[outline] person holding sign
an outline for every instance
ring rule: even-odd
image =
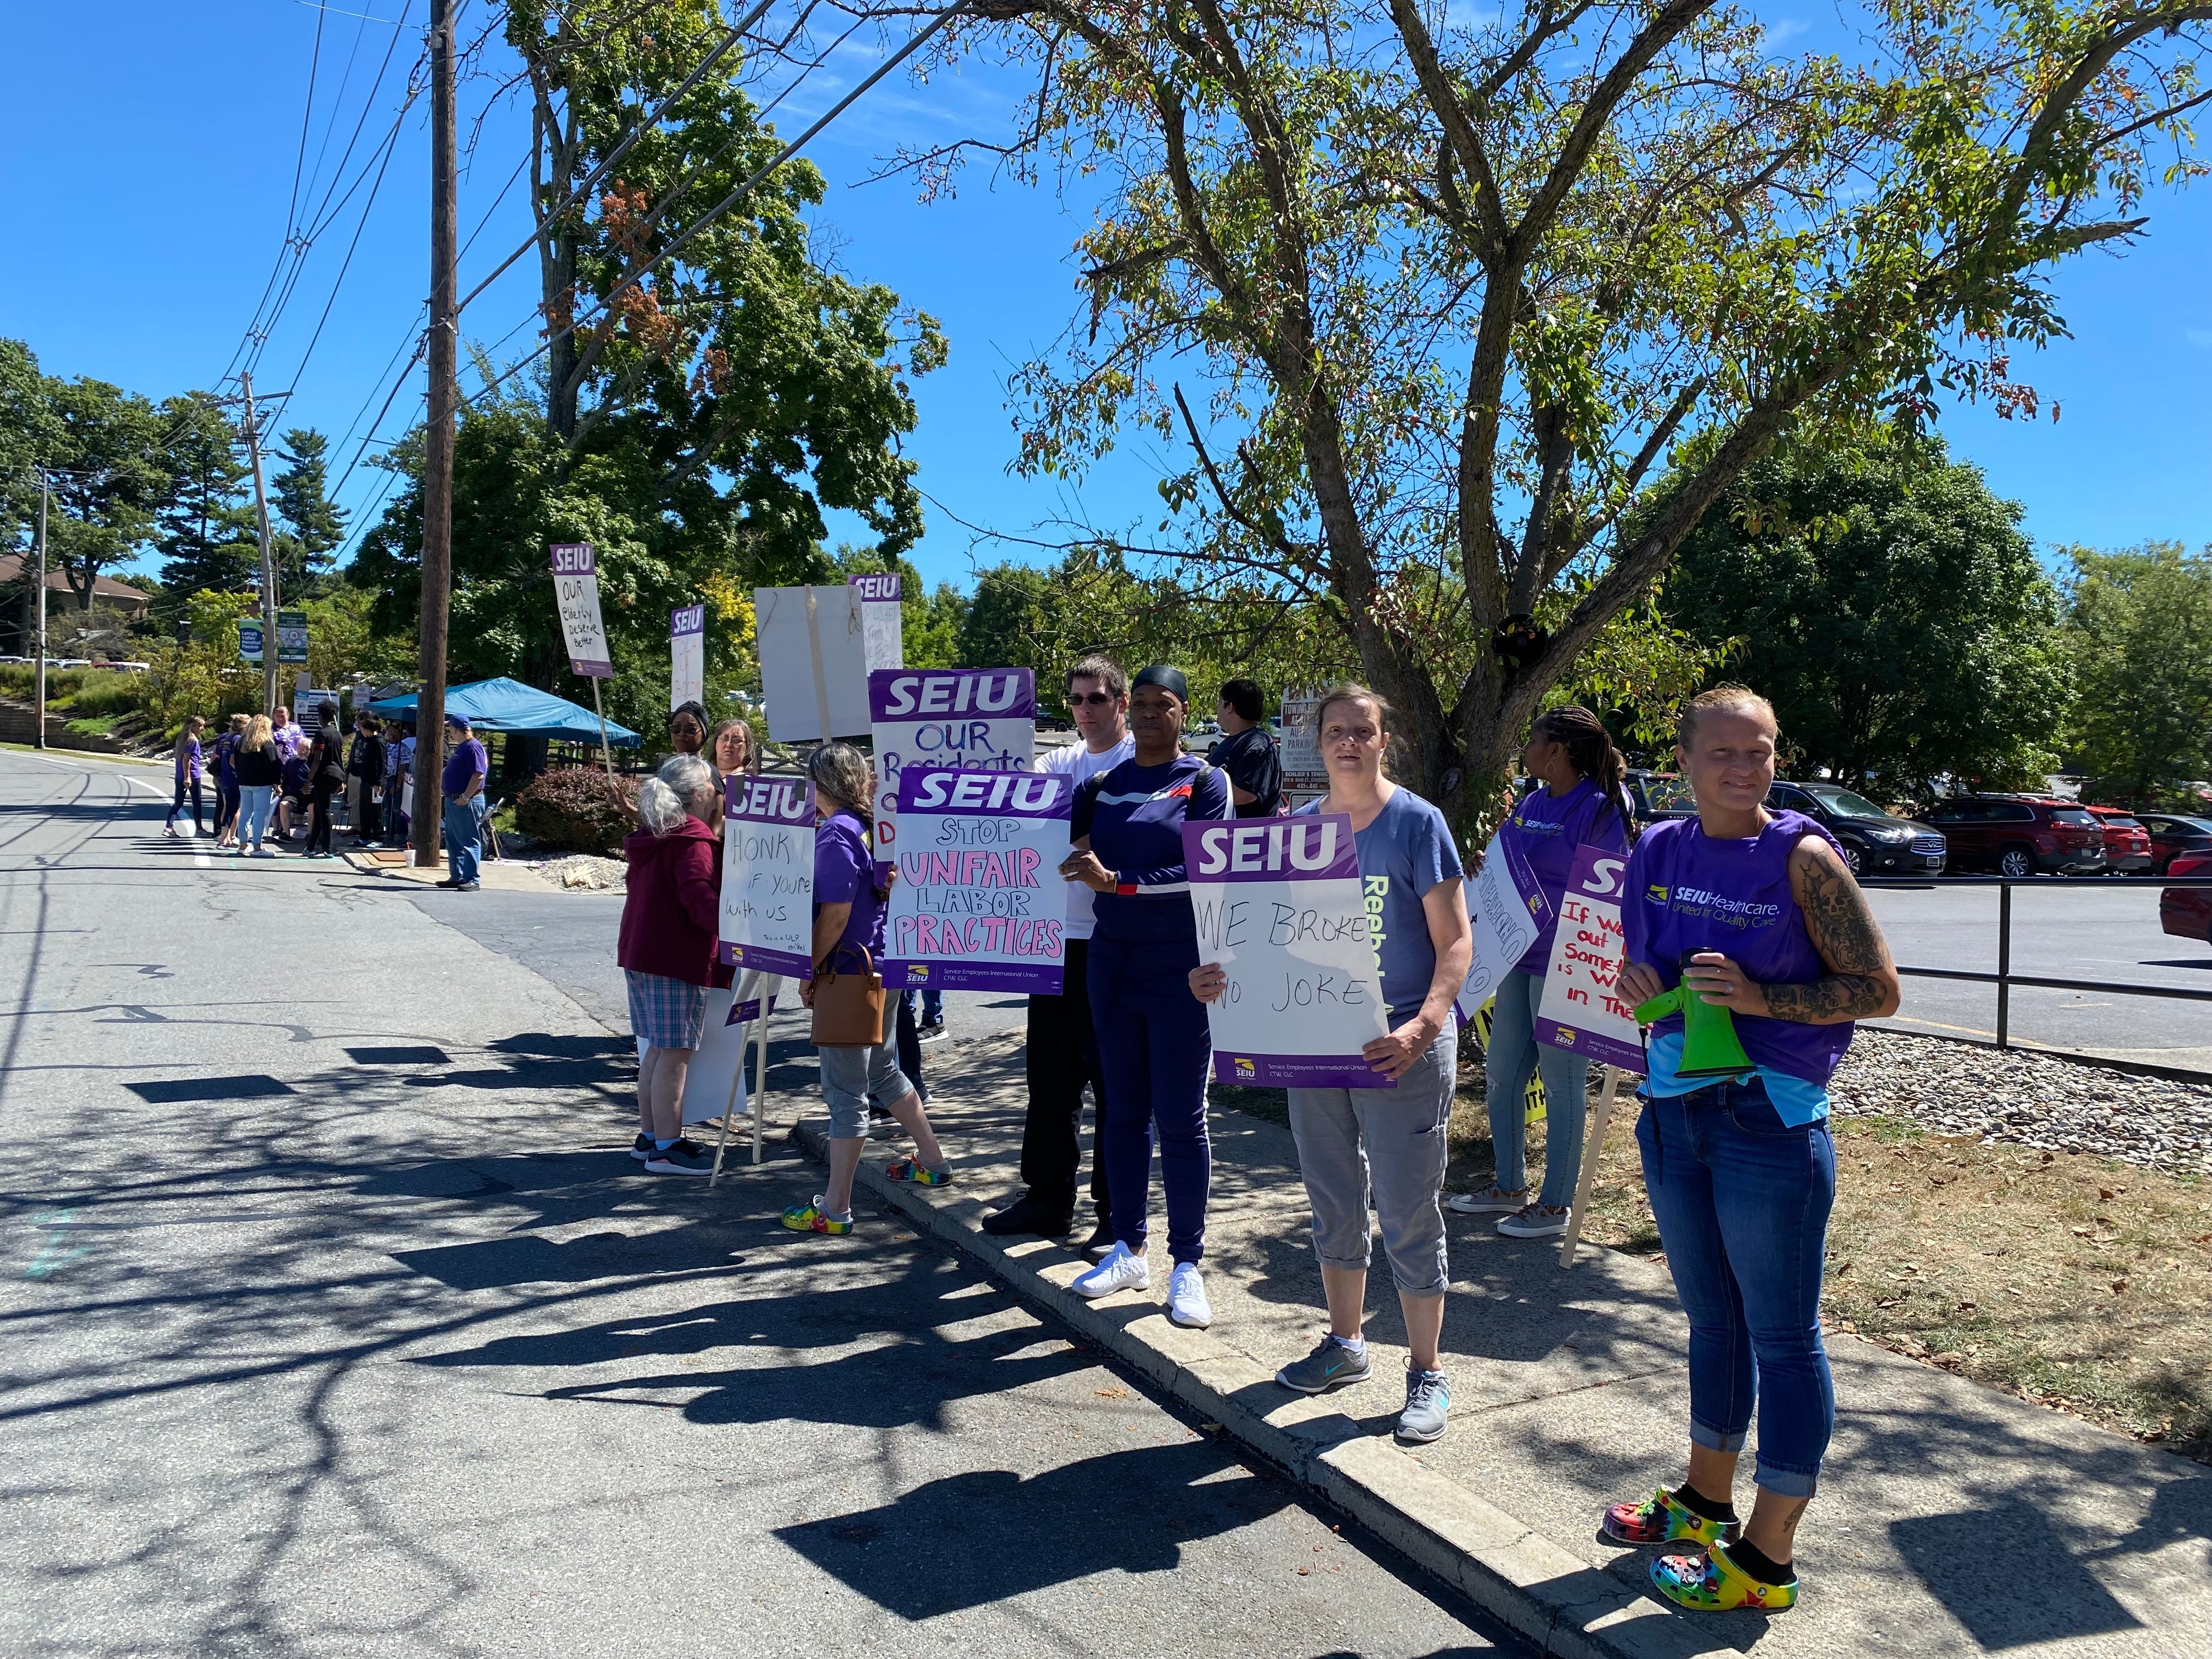
[[[1437,807],[1385,778],[1389,709],[1383,699],[1364,686],[1343,683],[1325,692],[1312,711],[1329,793],[1292,817],[1342,813],[1351,819],[1389,1034],[1365,1044],[1362,1054],[1377,1074],[1376,1088],[1289,1088],[1290,1120],[1312,1212],[1312,1233],[1329,1315],[1329,1330],[1310,1356],[1278,1371],[1277,1381],[1303,1394],[1319,1394],[1366,1380],[1373,1374],[1362,1327],[1370,1243],[1370,1194],[1400,1299],[1410,1352],[1400,1438],[1422,1444],[1440,1438],[1448,1425],[1449,1388],[1438,1354],[1448,1274],[1446,1235],[1440,1199],[1448,1157],[1447,1128],[1457,1068],[1456,995],[1468,974],[1472,946],[1461,865],[1448,823]],[[1208,963],[1190,973],[1193,994],[1208,1003],[1223,994],[1224,969]]]
[[[1499,831],[1500,852],[1540,887],[1547,921],[1520,961],[1498,983],[1486,1060],[1486,1100],[1497,1172],[1490,1187],[1476,1194],[1455,1195],[1449,1206],[1460,1212],[1504,1214],[1498,1231],[1513,1238],[1544,1238],[1564,1233],[1581,1159],[1587,1112],[1588,1059],[1538,1039],[1536,1018],[1553,947],[1551,921],[1559,918],[1578,848],[1587,844],[1606,852],[1625,854],[1634,831],[1625,790],[1625,762],[1595,714],[1571,704],[1537,716],[1522,756],[1522,769],[1540,784],[1520,802]],[[1547,1113],[1546,1164],[1543,1187],[1532,1202],[1526,1186],[1524,1097],[1532,1074],[1542,1077]]]
[[[1097,895],[1086,980],[1104,1079],[1104,1149],[1115,1244],[1100,1263],[1073,1281],[1077,1293],[1093,1298],[1149,1286],[1147,1212],[1154,1123],[1158,1128],[1171,1261],[1167,1311],[1173,1322],[1202,1329],[1212,1320],[1200,1271],[1211,1169],[1205,1110],[1212,1048],[1206,1009],[1188,994],[1188,975],[1197,964],[1196,926],[1188,889],[1182,831],[1186,821],[1230,817],[1230,794],[1224,775],[1180,750],[1188,695],[1185,676],[1173,666],[1154,664],[1136,675],[1131,696],[1132,757],[1085,782],[1075,795],[1071,818],[1072,850],[1059,872]]]
[[[819,816],[815,841],[811,956],[816,973],[859,970],[883,961],[887,887],[878,887],[872,844],[874,779],[867,759],[854,746],[834,740],[819,745],[808,758],[807,769]],[[916,1089],[898,1065],[896,1030],[886,1030],[874,1048],[823,1047],[817,1050],[830,1121],[828,1190],[809,1205],[787,1207],[781,1219],[787,1229],[835,1235],[850,1234],[853,1227],[852,1188],[869,1127],[868,1098],[881,1100],[915,1142],[916,1156],[891,1162],[885,1172],[891,1179],[926,1185],[948,1184],[952,1176]],[[801,980],[801,1000],[813,1006],[814,976]]]
[[[1652,825],[1629,857],[1625,884],[1623,1000],[1642,1006],[1683,982],[1706,1005],[1726,1008],[1752,1069],[1729,1075],[1685,1074],[1681,1013],[1658,1018],[1647,1038],[1648,1081],[1637,1133],[1651,1208],[1689,1325],[1690,1444],[1687,1480],[1644,1503],[1613,1504],[1601,1522],[1607,1536],[1630,1545],[1686,1540],[1704,1548],[1657,1557],[1650,1575],[1660,1594],[1686,1608],[1784,1610],[1797,1600],[1793,1540],[1833,1430],[1834,1395],[1819,1317],[1826,1222],[1836,1183],[1827,1085],[1861,1018],[1888,1017],[1900,1006],[1899,981],[1882,937],[1834,839],[1808,816],[1765,809],[1778,735],[1771,705],[1741,686],[1701,693],[1682,710],[1675,754],[1697,802],[1698,817]],[[1755,1507],[1739,1528],[1732,1482],[1756,1399],[1759,1425]]]
[[[677,706],[668,715],[667,726],[672,752],[684,756],[701,756],[707,740],[708,723],[704,708],[697,701],[687,701]]]

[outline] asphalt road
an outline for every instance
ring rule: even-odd
[[[711,1190],[631,1164],[629,1045],[599,1019],[580,915],[606,933],[606,902],[566,895],[422,895],[327,864],[234,862],[159,836],[161,772],[0,752],[0,1653],[17,1656],[802,1654],[805,1653],[1432,1655],[1485,1650],[1477,1617],[960,1265],[872,1213],[848,1241],[788,1235],[774,1218],[816,1188],[816,1168],[782,1153]]]
[[[2158,917],[2159,883],[2132,878],[2066,878],[2014,890],[2010,969],[2014,974],[2132,985],[2179,987],[2212,992],[2212,945],[2161,933]],[[2111,991],[2066,992],[2014,988],[2008,1014],[2012,1041],[2212,1072],[2212,1003],[2130,996]],[[1997,963],[1999,900],[1994,888],[1873,889],[1869,896],[1897,961],[1902,965],[1994,973]],[[1995,1040],[1996,1003],[1994,987],[1907,976],[1898,1029]]]

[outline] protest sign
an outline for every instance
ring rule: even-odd
[[[1494,836],[1483,855],[1480,868],[1466,884],[1474,945],[1469,973],[1456,1001],[1463,1022],[1472,1022],[1478,1009],[1494,994],[1500,981],[1550,929],[1552,910],[1524,857],[1507,845],[1502,834]]]
[[[1066,885],[1056,867],[1067,853],[1073,783],[1060,774],[995,774],[908,765],[902,770],[898,811],[902,831],[888,916],[886,985],[893,988],[971,988],[1058,994],[1062,988]]]
[[[673,609],[671,621],[672,672],[671,711],[688,702],[704,702],[703,647],[705,606],[702,605]]]
[[[859,589],[842,586],[755,589],[757,638],[768,722],[773,738],[783,743],[866,734],[869,731],[868,696],[869,664]]]
[[[594,679],[614,678],[611,651],[602,623],[594,551],[590,544],[552,544],[550,550],[557,607],[573,673]]]
[[[1350,817],[1331,813],[1291,818],[1185,823],[1183,836],[1201,963],[1220,964],[1229,975],[1224,991],[1208,1008],[1218,1080],[1264,1086],[1395,1087],[1362,1057],[1363,1045],[1389,1032]]]
[[[899,781],[904,769],[913,767],[975,771],[1027,772],[1033,767],[1036,730],[1033,672],[1026,668],[929,672],[879,670],[869,675],[868,690],[877,780],[876,848],[885,863],[897,859]]]
[[[1616,995],[1616,983],[1626,961],[1621,912],[1626,854],[1579,846],[1564,894],[1536,1017],[1535,1034],[1538,1040],[1639,1074],[1646,1068],[1642,1040],[1631,1008]]]
[[[847,583],[857,592],[860,599],[863,631],[870,672],[902,667],[902,578],[897,572],[849,575]]]
[[[725,781],[726,814],[720,939],[724,962],[778,975],[807,977],[811,972],[814,813],[811,788],[805,779],[793,776],[732,775]]]

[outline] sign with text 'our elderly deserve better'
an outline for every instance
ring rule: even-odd
[[[815,814],[811,787],[804,777],[733,775],[725,781],[726,806],[720,940],[724,962],[773,974],[804,977],[811,973]]]
[[[603,626],[593,549],[589,544],[551,544],[550,550],[558,611],[573,672],[582,678],[613,678],[611,651]]]
[[[877,772],[876,843],[878,854],[888,863],[898,856],[900,779],[908,767],[994,772],[1026,772],[1032,769],[1035,742],[1035,691],[1031,669],[873,672],[868,677],[871,727]]]
[[[1350,817],[1331,813],[1272,819],[1186,823],[1183,835],[1201,963],[1218,963],[1227,972],[1226,988],[1208,1007],[1218,1080],[1263,1086],[1392,1088],[1361,1054],[1364,1043],[1389,1034],[1369,917]]]
[[[1057,868],[1067,853],[1073,785],[1067,777],[1054,774],[989,773],[907,766],[901,775],[897,870],[888,910],[886,985],[890,987],[1001,990],[1057,995],[1062,989],[1066,884]]]

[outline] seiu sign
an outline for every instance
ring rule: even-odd
[[[1228,875],[1310,874],[1328,869],[1338,859],[1339,824],[1333,818],[1281,819],[1232,826],[1206,827],[1198,833],[1201,856],[1193,873],[1199,878]]]
[[[1045,813],[1071,793],[1066,779],[1062,775],[933,769],[915,772],[913,790],[902,789],[901,811],[956,811],[1030,814]]]
[[[815,814],[809,786],[805,780],[784,777],[732,777],[726,781],[726,816],[762,821],[788,823],[810,823]]]
[[[878,719],[959,714],[1017,714],[1028,687],[1029,670],[1006,670],[961,673],[930,674],[889,674]]]
[[[596,571],[592,546],[587,544],[554,544],[550,547],[552,571],[556,576],[592,574]]]
[[[862,602],[898,602],[902,598],[901,576],[896,573],[849,575],[847,584],[856,591],[857,596]]]

